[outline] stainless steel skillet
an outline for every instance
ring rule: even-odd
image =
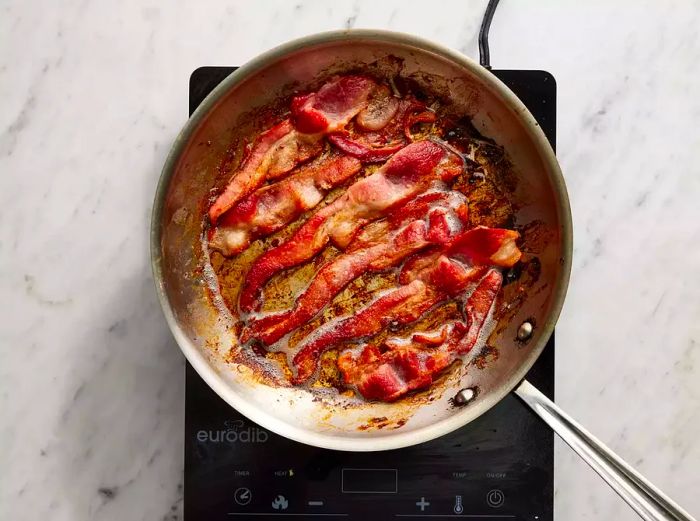
[[[302,443],[340,450],[368,451],[392,449],[424,442],[466,425],[513,390],[549,424],[645,519],[692,519],[568,417],[523,378],[541,352],[551,334],[563,304],[571,263],[572,227],[567,193],[555,155],[533,117],[509,89],[482,67],[462,55],[413,36],[377,31],[352,30],[319,34],[285,44],[254,59],[229,76],[203,102],[180,133],[166,162],[157,192],[152,221],[152,255],[154,275],[165,316],[182,351],[204,380],[228,403],[265,428]],[[478,129],[503,145],[520,179],[515,196],[520,200],[517,222],[537,222],[548,231],[546,240],[537,246],[540,275],[514,311],[498,323],[489,341],[500,355],[479,371],[455,372],[433,389],[429,400],[400,403],[353,403],[334,395],[319,396],[304,389],[266,386],[244,365],[231,363],[228,354],[236,339],[210,299],[202,270],[205,255],[200,242],[203,206],[213,185],[215,168],[233,138],[256,130],[249,115],[323,76],[372,66],[375,74],[395,75],[398,62],[403,73],[451,101],[458,110],[471,116]],[[395,428],[358,430],[380,417]],[[458,391],[466,387],[479,389],[475,397]],[[466,398],[463,407],[454,407],[454,396]]]

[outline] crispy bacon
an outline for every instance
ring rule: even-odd
[[[347,384],[354,385],[364,398],[385,401],[393,401],[411,391],[427,387],[432,383],[435,376],[453,363],[458,357],[467,353],[474,347],[500,289],[503,278],[497,270],[490,270],[477,286],[467,300],[464,309],[467,323],[459,321],[440,328],[431,334],[423,332],[414,334],[408,339],[388,339],[384,344],[384,352],[373,345],[366,346],[357,358],[350,350],[342,353],[338,360],[338,365]]]
[[[367,99],[376,86],[375,82],[369,78],[357,75],[350,75],[341,77],[324,85],[318,92],[297,96],[292,100],[291,109],[296,128],[302,132],[312,134],[322,132],[332,132],[342,128],[367,105]]]
[[[382,352],[374,346],[365,348],[358,360],[348,352],[343,353],[338,359],[338,364],[345,382],[349,385],[353,385],[363,397],[369,400],[393,401],[411,391],[429,386],[433,380],[433,376],[448,367],[454,360],[450,354],[441,350],[426,351],[411,344]]]
[[[335,155],[323,156],[311,164],[303,166],[294,174],[278,182],[259,189],[242,200],[220,217],[217,226],[210,231],[209,246],[227,256],[238,253],[247,247],[256,238],[270,235],[296,219],[304,212],[316,206],[331,188],[347,180],[359,171],[361,167],[360,161],[354,158]]]
[[[377,244],[355,252],[342,255],[322,267],[317,274],[306,291],[298,298],[294,309],[283,313],[265,317],[244,329],[241,338],[244,342],[254,337],[268,345],[278,340],[284,335],[302,325],[313,317],[321,310],[350,282],[365,272],[380,271],[394,264],[407,255],[429,244],[426,238],[427,232],[425,223],[421,221],[414,221],[399,233],[389,242]]]
[[[345,76],[325,84],[318,92],[295,97],[291,102],[292,120],[285,120],[264,132],[256,139],[249,153],[238,170],[234,173],[225,190],[215,201],[209,209],[210,223],[215,224],[221,215],[268,180],[277,178],[285,174],[301,163],[319,154],[323,147],[322,136],[327,133],[341,130],[345,124],[366,106],[368,94],[375,88],[376,84],[373,80],[362,76]]]
[[[520,259],[521,253],[515,241],[520,237],[519,233],[512,230],[480,226],[469,230],[454,239],[448,250],[448,254],[454,256],[462,256],[469,260],[472,264],[489,265],[504,267],[511,267]]]
[[[255,189],[264,181],[278,143],[293,131],[293,126],[290,120],[285,120],[259,135],[254,142],[250,151],[238,170],[234,173],[228,185],[224,191],[215,201],[209,210],[209,218],[212,223],[216,222],[219,216],[229,209],[240,199]]]
[[[435,346],[443,344],[446,340],[451,326],[449,324],[442,327],[435,331],[423,331],[415,333],[412,336],[413,341],[426,346]],[[391,339],[387,339],[385,343],[388,347],[397,346],[402,346]]]
[[[296,384],[303,383],[314,373],[320,356],[322,352],[346,340],[357,339],[375,334],[392,322],[398,324],[408,323],[416,319],[424,312],[432,306],[427,297],[426,285],[419,279],[409,284],[392,291],[376,300],[368,306],[351,317],[333,324],[330,328],[323,330],[310,341],[304,344],[293,358],[293,364],[296,369],[296,374],[292,380]]]
[[[494,258],[501,262],[500,266],[512,266],[521,255],[515,244],[516,232],[506,233],[499,229],[478,228],[478,241],[462,237],[472,235],[473,229],[457,236],[447,250],[451,254],[457,254],[467,257],[470,264],[466,265],[438,251],[420,254],[405,264],[399,277],[402,286],[381,297],[359,312],[317,335],[310,341],[303,344],[293,360],[297,370],[295,381],[302,382],[311,376],[315,370],[318,358],[323,351],[344,341],[378,333],[391,321],[399,325],[412,322],[435,305],[459,294],[473,281],[483,276],[494,262]],[[476,244],[488,249],[482,253],[471,247]],[[509,250],[509,256],[496,255],[500,250]]]
[[[456,354],[461,355],[468,353],[474,346],[478,339],[486,319],[500,289],[502,284],[502,274],[495,269],[491,269],[467,300],[465,306],[465,313],[467,320],[468,327],[465,334],[458,343],[455,350]]]
[[[358,236],[348,251],[322,266],[306,290],[299,296],[293,309],[283,313],[268,316],[250,323],[240,338],[245,342],[252,338],[256,338],[268,346],[311,319],[329,303],[348,283],[364,273],[382,271],[398,263],[409,255],[431,244],[445,244],[466,220],[467,214],[466,198],[460,192],[434,192],[419,197],[397,209],[390,218],[367,226]]]
[[[380,162],[385,160],[405,146],[403,142],[381,147],[372,147],[350,137],[348,132],[344,131],[340,131],[329,135],[327,139],[341,151],[364,162]]]
[[[394,156],[375,173],[358,181],[349,187],[346,192],[332,203],[317,212],[286,242],[264,253],[254,262],[245,279],[239,300],[239,307],[242,312],[251,312],[256,306],[258,296],[264,284],[275,274],[285,269],[301,264],[314,256],[330,241],[344,249],[362,226],[383,216],[424,189],[437,179],[447,180],[454,177],[459,171],[451,161],[441,164],[446,157],[445,149],[429,141],[421,141],[406,147]]]
[[[411,323],[437,304],[460,293],[482,271],[464,266],[443,256],[439,256],[428,265],[418,265],[411,281],[383,295],[352,316],[331,324],[302,345],[292,361],[297,371],[294,381],[299,384],[309,378],[315,370],[319,356],[324,351],[345,341],[356,340],[378,333],[390,323],[400,325]],[[425,256],[433,259],[432,255]]]
[[[389,212],[386,218],[371,223],[362,228],[354,237],[352,242],[349,246],[349,251],[354,251],[375,243],[385,241],[387,234],[413,220],[424,219],[433,208],[451,208],[462,222],[467,222],[468,208],[464,203],[465,199],[461,193],[452,191],[434,191],[419,195]]]
[[[491,228],[480,226],[466,231],[454,237],[446,249],[444,255],[466,261],[471,270],[483,270],[487,266],[496,266],[506,268],[512,267],[520,258],[522,254],[518,247],[516,242],[519,237],[517,232],[505,229]],[[428,255],[421,255],[408,260],[403,267],[399,277],[399,283],[404,284],[410,283],[423,270],[435,263],[444,254],[439,251]]]

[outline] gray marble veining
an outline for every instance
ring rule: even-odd
[[[176,520],[182,515],[183,360],[170,337],[153,292],[148,255],[148,226],[154,188],[167,151],[186,116],[189,72],[202,64],[238,65],[271,46],[308,33],[346,27],[386,28],[419,34],[476,57],[476,37],[485,2],[444,1],[427,8],[425,2],[411,0],[328,2],[318,0],[250,2],[245,1],[105,3],[68,0],[58,3],[4,2],[0,10],[0,298],[0,520]],[[549,69],[558,80],[558,151],[570,191],[575,224],[575,256],[570,291],[557,332],[557,402],[694,514],[700,515],[700,277],[700,95],[700,6],[695,2],[529,2],[514,0],[499,5],[492,28],[492,64],[497,68]],[[556,455],[556,519],[636,519],[623,503],[560,443]]]

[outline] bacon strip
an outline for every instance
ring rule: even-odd
[[[503,278],[497,270],[490,270],[474,290],[467,300],[464,308],[467,324],[460,321],[442,327],[430,337],[428,333],[415,333],[408,339],[388,339],[384,344],[385,352],[370,344],[356,357],[349,351],[343,352],[337,361],[346,383],[354,385],[365,398],[386,401],[393,401],[411,391],[427,387],[432,384],[434,377],[454,362],[458,357],[467,353],[474,347],[500,289]],[[432,342],[432,338],[437,338],[441,341],[437,346]]]
[[[381,85],[375,89],[370,97],[368,105],[357,116],[356,121],[359,127],[368,131],[377,131],[387,126],[397,113],[400,104],[399,99],[393,96],[391,90],[385,85]]]
[[[309,342],[303,345],[300,351],[293,357],[293,364],[296,369],[296,374],[292,380],[293,384],[300,384],[307,380],[316,370],[318,360],[322,352],[346,340],[361,338],[379,332],[391,322],[399,324],[411,322],[416,319],[432,305],[426,297],[426,286],[422,281],[416,280],[410,284],[399,288],[378,299],[352,317],[339,322],[328,328]]]
[[[435,113],[427,110],[424,104],[412,98],[400,100],[391,96],[388,88],[382,85],[375,89],[374,96],[367,107],[357,117],[357,126],[369,131],[352,136],[345,130],[328,134],[329,141],[340,150],[365,162],[379,162],[385,160],[404,146],[409,142],[414,141],[411,131],[412,126],[420,122],[434,122],[437,118]],[[383,88],[386,92],[382,94]]]
[[[361,76],[345,76],[325,84],[318,92],[295,97],[291,102],[292,120],[287,119],[261,134],[255,141],[250,152],[238,170],[234,173],[225,190],[215,201],[209,209],[209,220],[214,225],[221,215],[268,180],[282,176],[301,163],[319,154],[323,147],[322,138],[324,134],[342,129],[352,118],[366,106],[368,94],[377,86],[374,80]]]
[[[433,382],[433,376],[448,367],[454,360],[450,353],[438,349],[427,351],[410,343],[406,345],[382,352],[375,346],[367,346],[356,359],[348,350],[338,357],[338,365],[346,384],[355,386],[359,393],[368,400],[393,401],[413,390],[427,387]]]
[[[320,153],[322,146],[321,136],[305,136],[294,130],[290,120],[286,120],[258,135],[251,149],[239,168],[233,175],[226,188],[217,198],[209,209],[209,218],[211,223],[216,223],[219,217],[243,198],[259,187],[266,179],[277,177],[291,170],[298,164]]]
[[[390,121],[379,130],[365,132],[359,135],[363,143],[373,147],[385,146],[389,143],[393,143],[406,140],[413,141],[412,136],[405,129],[410,129],[411,125],[419,121],[414,121],[415,113],[422,113],[426,112],[426,105],[412,97],[408,97],[399,100],[397,109]],[[358,114],[358,125],[360,116]]]
[[[487,274],[479,285],[468,299],[465,305],[465,314],[467,318],[468,328],[465,335],[461,339],[457,345],[455,351],[457,355],[462,355],[467,353],[473,348],[477,341],[489,312],[502,285],[502,276],[500,272],[492,269]]]
[[[382,147],[371,147],[359,141],[352,139],[347,132],[341,131],[329,135],[328,140],[340,150],[349,155],[357,158],[365,162],[380,162],[385,160],[402,148],[404,147],[404,143],[400,143]]]
[[[376,83],[369,78],[357,75],[350,75],[341,77],[324,85],[318,92],[295,97],[292,102],[291,109],[296,128],[302,132],[308,133],[331,132],[340,129],[346,124],[367,105],[367,99],[372,91],[376,88]]]
[[[446,180],[458,174],[454,163],[440,164],[447,155],[443,148],[429,141],[421,141],[406,147],[394,156],[375,173],[358,181],[349,187],[346,192],[332,203],[317,212],[286,242],[264,253],[254,262],[245,279],[239,300],[239,307],[242,312],[250,312],[256,307],[258,296],[264,284],[275,274],[283,270],[300,264],[312,258],[330,241],[342,248],[346,247],[362,226],[383,216],[424,189],[436,179]]]
[[[432,123],[436,121],[437,117],[435,113],[430,111],[425,111],[417,114],[413,113],[409,114],[405,119],[404,126],[404,134],[406,138],[410,141],[414,139],[411,132],[413,125],[420,123]]]
[[[298,172],[278,182],[259,189],[239,202],[221,217],[216,227],[210,231],[209,246],[227,256],[238,253],[248,247],[252,240],[271,234],[293,221],[304,212],[316,206],[331,188],[347,180],[360,170],[362,164],[357,159],[343,156],[329,155],[300,168]]]
[[[441,255],[428,266],[420,265],[412,281],[380,297],[352,316],[327,327],[303,344],[292,360],[297,372],[293,382],[300,383],[308,379],[315,371],[318,359],[322,352],[344,341],[375,335],[390,323],[401,325],[415,321],[424,313],[439,303],[461,292],[467,284],[483,271],[466,267]]]
[[[427,232],[425,222],[415,221],[409,225],[390,242],[374,245],[354,253],[342,255],[321,268],[306,291],[298,298],[294,309],[283,313],[265,317],[245,328],[240,339],[245,342],[254,337],[267,345],[274,343],[286,334],[302,325],[312,318],[321,310],[350,282],[365,272],[380,271],[396,263],[409,254],[429,244],[426,238]]]
[[[241,335],[241,340],[245,342],[254,337],[267,345],[274,343],[288,333],[302,325],[312,318],[320,311],[349,283],[364,273],[382,271],[398,263],[409,255],[431,244],[444,244],[460,229],[454,229],[466,221],[467,213],[466,199],[460,192],[435,192],[418,197],[396,210],[390,219],[372,224],[362,231],[350,250],[322,266],[306,290],[298,297],[294,308],[284,313],[267,316],[257,321],[252,321]],[[397,231],[397,226],[405,226]]]
[[[521,253],[516,243],[521,234],[512,230],[480,226],[469,230],[455,239],[448,250],[449,255],[466,257],[472,264],[489,265],[504,267],[511,267],[520,259]]]

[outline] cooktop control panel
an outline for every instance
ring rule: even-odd
[[[367,453],[352,453],[319,449],[288,440],[259,427],[239,414],[214,393],[188,364],[186,374],[185,494],[184,505],[185,521],[261,520],[288,517],[305,519],[328,518],[369,521],[408,518],[459,518],[493,520],[551,521],[553,517],[553,433],[512,394],[472,423],[448,435],[420,445],[399,450]],[[555,140],[556,83],[550,74],[542,71],[492,71],[517,94],[530,109],[553,144]],[[234,69],[223,67],[205,67],[193,72],[190,84],[190,113],[194,110],[210,90]],[[554,338],[527,377],[548,395],[553,398]]]

